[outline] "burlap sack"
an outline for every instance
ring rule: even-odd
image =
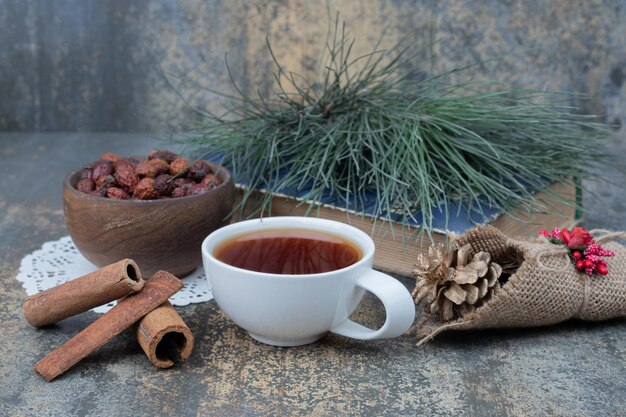
[[[473,253],[481,251],[489,252],[493,261],[497,263],[500,258],[513,249],[522,252],[523,260],[519,268],[509,279],[485,304],[466,316],[444,324],[438,317],[425,313],[418,324],[418,347],[442,331],[453,329],[475,329],[529,327],[555,324],[572,318],[594,321],[626,316],[626,247],[611,240],[625,237],[625,233],[611,233],[604,231],[590,231],[596,238],[596,242],[615,252],[615,256],[606,258],[609,270],[608,275],[588,275],[576,270],[565,247],[542,241],[533,242],[509,238],[493,227],[478,228],[456,238],[452,244],[460,246],[470,243]]]

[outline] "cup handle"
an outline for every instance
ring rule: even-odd
[[[374,330],[347,319],[329,330],[332,332],[344,336],[356,339],[367,340],[398,337],[411,327],[415,317],[415,305],[407,289],[397,280],[390,276],[372,269],[368,270],[370,271],[356,281],[356,286],[368,290],[379,298],[382,302],[385,308],[386,314],[386,321],[380,329]]]

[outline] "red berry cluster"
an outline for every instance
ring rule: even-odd
[[[550,234],[547,230],[540,230],[539,234],[543,236],[553,243],[557,244],[566,245],[570,251],[570,256],[574,262],[576,270],[583,271],[589,275],[596,273],[603,275],[608,274],[608,266],[602,257],[610,257],[616,255],[613,251],[604,249],[600,245],[595,243],[594,239],[588,231],[581,227],[574,227],[571,232],[567,229],[560,230],[555,227]]]

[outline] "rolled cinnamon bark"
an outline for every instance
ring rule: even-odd
[[[130,295],[122,300],[114,307],[74,337],[39,361],[33,368],[49,382],[70,368],[92,352],[103,345],[116,335],[132,325],[148,313],[153,310],[182,288],[184,284],[176,277],[166,271],[158,271],[144,286],[142,291]]]
[[[139,323],[136,333],[137,340],[152,364],[159,368],[168,368],[172,366],[177,362],[186,360],[191,354],[193,348],[194,340],[193,334],[172,305],[168,301],[146,315]]]
[[[27,298],[23,306],[24,316],[31,325],[38,327],[46,326],[96,307],[124,297],[143,288],[144,284],[140,271],[135,262],[130,259],[126,259],[104,267],[98,270],[55,287],[35,294]]]

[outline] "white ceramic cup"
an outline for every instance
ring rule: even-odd
[[[360,230],[342,223],[323,219],[293,216],[289,217],[275,217],[237,222],[219,229],[209,235],[202,244],[202,253],[204,268],[216,301],[222,311],[258,341],[275,346],[297,346],[311,343],[323,337],[328,331],[352,338],[366,340],[397,337],[403,334],[412,324],[415,316],[415,306],[409,292],[399,281],[390,276],[372,269],[375,247],[371,238]],[[315,274],[290,275],[256,272],[231,266],[215,258],[213,252],[222,243],[238,236],[265,229],[305,229],[337,235],[353,243],[362,253],[361,259],[348,267],[333,271]],[[382,301],[386,311],[386,321],[380,329],[374,330],[347,319],[363,297],[365,290],[370,291]]]

